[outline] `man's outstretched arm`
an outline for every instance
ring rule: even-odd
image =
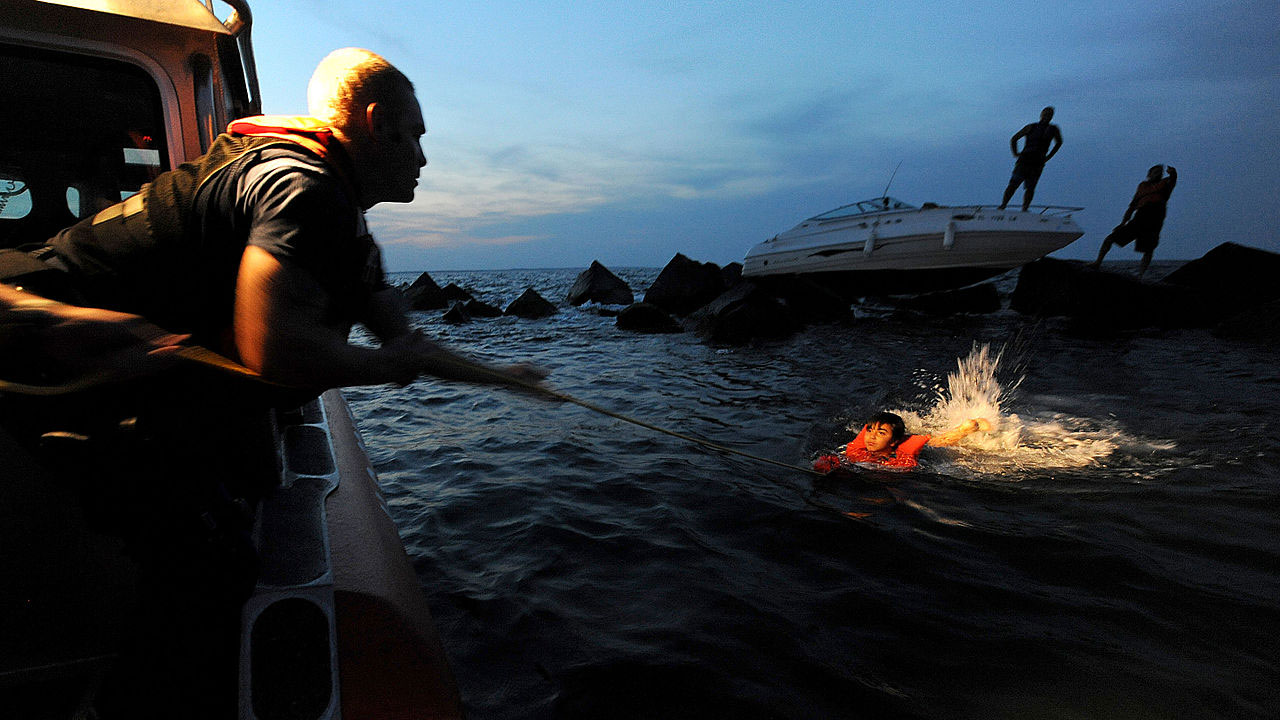
[[[492,367],[463,357],[429,341],[410,327],[393,289],[376,294],[364,320],[383,343],[377,349],[351,345],[344,331],[324,324],[321,300],[326,293],[307,272],[282,262],[261,248],[249,245],[244,252],[237,282],[234,323],[236,344],[243,363],[269,380],[288,385],[325,388],[389,383],[408,384],[421,373],[472,382],[518,386],[539,381],[546,373],[528,366]]]

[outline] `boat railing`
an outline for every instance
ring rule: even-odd
[[[1084,207],[1045,205],[1031,205],[1027,211],[1048,216],[1069,216],[1076,212],[1084,211]],[[1006,208],[1002,209],[996,205],[964,205],[962,206],[951,206],[951,209],[971,209],[975,211],[1014,212],[1020,212],[1015,209]]]

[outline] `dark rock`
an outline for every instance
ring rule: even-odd
[[[694,316],[695,330],[698,335],[714,342],[739,345],[747,343],[754,339],[774,339],[791,335],[803,327],[803,320],[797,312],[771,293],[750,281],[743,281],[731,288],[697,311]]]
[[[451,324],[463,324],[470,322],[471,318],[464,307],[464,303],[455,300],[451,305],[449,310],[443,315],[442,320]]]
[[[1221,323],[1214,329],[1213,334],[1218,337],[1243,340],[1280,341],[1280,300],[1273,300],[1269,302],[1250,306],[1246,310],[1231,317]]]
[[[527,288],[522,295],[510,304],[504,312],[505,315],[512,315],[528,319],[537,319],[547,317],[558,312],[557,308],[531,288]]]
[[[1228,242],[1216,247],[1197,260],[1190,261],[1164,278],[1163,283],[1195,289],[1212,305],[1222,306],[1224,310],[1234,307],[1243,310],[1243,305],[1269,302],[1280,298],[1280,284],[1276,280],[1280,275],[1280,254]]]
[[[713,263],[701,263],[691,260],[682,254],[677,254],[664,268],[645,294],[644,302],[655,305],[678,317],[688,315],[721,294],[726,288],[721,268]]]
[[[465,302],[464,309],[467,314],[472,317],[482,317],[489,318],[503,316],[502,310],[477,299],[473,299]]]
[[[779,298],[802,319],[814,322],[839,321],[848,318],[850,314],[850,303],[848,299],[835,292],[828,287],[804,276],[784,275],[752,279],[751,282]]]
[[[619,329],[644,333],[674,333],[682,331],[681,325],[663,309],[650,303],[642,302],[633,304],[621,310],[617,316],[616,325]]]
[[[1147,283],[1132,277],[1092,269],[1081,262],[1045,258],[1022,267],[1011,301],[1011,308],[1021,313],[1045,316],[1064,316],[1107,329],[1127,329],[1147,327],[1207,327],[1212,321],[1206,316],[1201,294],[1189,289],[1162,283]]]
[[[441,294],[447,303],[458,301],[465,303],[473,299],[473,297],[468,291],[453,283],[450,284],[441,289]]]
[[[725,288],[732,287],[742,280],[742,276],[743,264],[736,262],[732,262],[722,268],[721,273],[722,280]]]
[[[593,261],[590,267],[579,275],[566,298],[571,305],[578,306],[589,301],[610,305],[630,305],[635,301],[632,291],[628,285],[597,261]]]
[[[449,303],[443,294],[442,290],[425,271],[411,284],[403,291],[407,302],[412,309],[419,310],[439,309],[448,307]]]
[[[895,299],[894,304],[901,308],[937,315],[946,315],[960,313],[970,313],[981,314],[997,312],[1001,307],[1001,298],[994,284],[986,283],[980,285],[954,290],[924,294],[912,297]]]

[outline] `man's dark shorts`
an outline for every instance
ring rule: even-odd
[[[1156,204],[1140,207],[1129,222],[1116,227],[1107,238],[1114,244],[1125,247],[1133,240],[1135,252],[1144,253],[1153,251],[1158,246],[1159,238],[1165,216],[1165,206]]]
[[[1019,158],[1012,172],[1011,181],[1021,181],[1029,189],[1033,189],[1036,185],[1040,176],[1044,166],[1044,162]]]

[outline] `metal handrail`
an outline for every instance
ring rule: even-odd
[[[954,206],[927,203],[919,207],[890,208],[854,213],[827,218],[816,216],[805,219],[802,224],[812,223],[825,224],[837,222],[845,222],[856,218],[918,212],[924,210],[945,209],[956,210],[961,209],[977,211],[983,210],[1001,212],[1021,212],[1018,208],[1001,210],[997,205],[974,204]],[[1057,216],[1068,215],[1075,212],[1083,211],[1084,207],[1045,205],[1030,205],[1028,212],[1035,211],[1041,215]],[[825,215],[847,207],[852,207],[860,203],[851,203],[822,214]]]
[[[1039,209],[1037,214],[1054,216],[1068,214],[1082,211],[1086,208],[1081,207],[1067,206],[1043,205],[1030,205],[1028,211],[1029,212]],[[1021,212],[1021,210],[1006,208],[1002,210],[996,205],[980,205],[946,206],[939,206],[939,208],[947,208],[951,209],[966,208],[971,208],[975,210],[992,210],[1000,212]]]
[[[242,65],[246,76],[249,108],[253,113],[261,113],[261,99],[255,58],[251,39],[252,23],[252,16],[247,0],[223,0],[223,2],[233,8],[233,13],[223,23],[236,39],[241,56]]]

